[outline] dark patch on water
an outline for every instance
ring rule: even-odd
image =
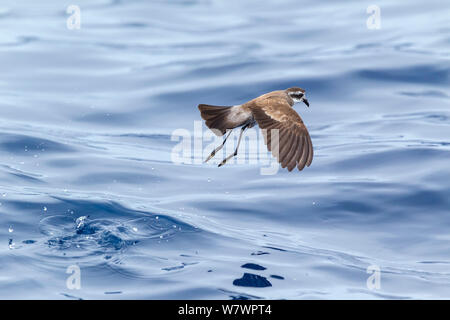
[[[435,90],[427,90],[427,91],[407,92],[404,91],[399,93],[406,96],[417,97],[434,97],[445,98],[449,96],[445,93],[441,91]]]
[[[237,295],[239,296],[230,296],[231,298],[231,300],[251,300],[251,298],[247,296],[241,295]]]
[[[72,295],[65,293],[61,293],[61,295],[67,298],[75,300],[83,300],[82,298]]]
[[[266,248],[278,251],[286,252],[287,250],[275,247],[268,246],[264,246],[264,248]]]
[[[448,83],[449,75],[449,69],[430,65],[416,66],[388,69],[366,70],[362,70],[357,72],[360,77],[380,81],[390,81],[410,83],[439,84]]]
[[[240,267],[254,270],[266,270],[266,268],[257,264],[251,263],[247,263],[243,265]]]
[[[264,277],[257,275],[248,273],[244,273],[243,277],[239,279],[237,279],[233,281],[233,285],[237,286],[250,287],[259,287],[259,288],[272,286],[270,282]]]
[[[270,254],[270,253],[263,251],[259,251],[251,253],[251,255],[266,255]]]
[[[185,268],[184,267],[184,265],[182,265],[178,266],[168,267],[162,268],[162,270],[169,271],[177,270]]]
[[[36,154],[61,152],[73,152],[75,151],[73,147],[68,145],[46,139],[24,135],[0,134],[0,150],[5,151],[16,154],[25,155],[32,157]]]

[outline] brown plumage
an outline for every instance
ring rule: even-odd
[[[202,117],[206,121],[206,125],[218,135],[224,135],[228,129],[233,129],[237,127],[242,127],[241,134],[235,153],[226,158],[219,166],[222,165],[233,156],[237,154],[239,144],[243,131],[257,123],[263,132],[267,148],[283,167],[291,171],[296,167],[301,171],[305,166],[309,167],[313,159],[313,147],[309,133],[301,118],[293,108],[294,103],[302,101],[309,107],[309,103],[305,96],[305,90],[297,87],[293,87],[285,90],[275,91],[265,94],[244,104],[236,106],[225,107],[205,105],[201,104],[198,106]],[[212,152],[207,161],[223,146],[223,144]]]
[[[201,112],[201,115],[204,120],[207,127],[213,130],[217,135],[221,135],[225,134],[226,130],[231,128],[232,124],[227,121],[227,117],[229,112],[229,108],[232,106],[214,106],[210,105],[200,104],[198,107]]]

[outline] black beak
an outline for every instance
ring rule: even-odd
[[[303,102],[305,103],[308,108],[309,106],[309,101],[305,98],[303,98]]]

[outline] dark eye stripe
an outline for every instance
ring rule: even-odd
[[[293,94],[292,97],[298,99],[302,98],[304,94],[300,93],[301,94]]]

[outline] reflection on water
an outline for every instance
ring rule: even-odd
[[[0,241],[0,298],[112,299],[123,298],[179,299],[188,298],[250,299],[363,298],[446,298],[450,297],[449,249],[450,167],[449,22],[443,2],[396,4],[381,0],[381,30],[369,30],[366,26],[366,5],[354,0],[338,7],[330,1],[301,3],[291,0],[273,2],[237,1],[78,1],[81,11],[81,29],[72,31],[66,28],[66,6],[51,0],[28,4],[7,0],[0,7],[0,46],[1,73],[0,80]],[[208,164],[175,165],[171,162],[172,132],[179,128],[191,131],[200,118],[196,105],[202,103],[222,105],[239,104],[266,92],[298,85],[306,89],[312,107],[296,106],[311,133],[316,155],[311,167],[301,172],[280,171],[274,176],[261,176],[259,164],[243,162],[218,168]],[[77,264],[81,269],[82,290],[66,288],[67,267]],[[368,266],[381,268],[381,288],[375,291],[366,287]]]

